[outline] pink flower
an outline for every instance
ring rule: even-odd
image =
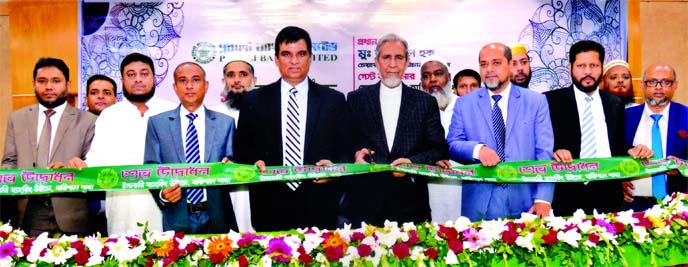
[[[250,245],[256,240],[260,240],[265,238],[264,236],[260,236],[250,232],[247,232],[242,235],[242,238],[237,241],[237,245],[241,248]]]
[[[395,243],[392,248],[392,251],[395,256],[400,259],[402,259],[408,256],[409,256],[410,251],[409,246],[404,242],[400,242],[402,243]]]
[[[284,241],[284,236],[279,238],[273,238],[269,241],[266,253],[268,255],[274,260],[288,263],[291,259],[292,254],[291,249]]]
[[[10,258],[17,254],[17,248],[14,242],[10,241],[6,243],[1,245],[0,246],[0,259]]]
[[[360,257],[366,257],[370,255],[372,251],[372,249],[369,245],[365,244],[360,244],[357,248],[358,253]]]

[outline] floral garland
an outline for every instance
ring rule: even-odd
[[[520,219],[483,221],[472,223],[465,217],[442,225],[426,223],[419,225],[388,222],[381,228],[363,224],[358,230],[349,226],[334,231],[320,230],[314,228],[279,234],[231,233],[206,237],[191,236],[173,232],[148,232],[138,235],[114,236],[108,238],[65,236],[51,238],[45,233],[35,238],[28,238],[25,233],[6,224],[0,226],[0,266],[48,266],[53,265],[86,266],[266,266],[445,266],[450,265],[473,266],[592,266],[626,266],[674,264],[688,263],[688,194],[675,194],[666,198],[663,203],[643,212],[624,212],[587,216],[580,211],[570,218],[554,217],[539,219],[530,214],[523,214]]]

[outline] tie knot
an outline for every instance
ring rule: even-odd
[[[289,93],[293,95],[297,94],[298,92],[298,91],[295,87],[291,87],[293,88],[289,89]]]
[[[650,115],[652,119],[656,122],[660,121],[659,120],[662,116],[662,114],[654,114]]]
[[[495,102],[496,104],[500,99],[501,101],[502,96],[500,95],[493,95],[492,98]]]
[[[49,118],[56,113],[55,112],[53,109],[48,109],[44,111],[45,116],[48,118]]]
[[[198,115],[193,113],[190,113],[185,116],[192,122],[198,117]]]
[[[593,100],[594,99],[590,96],[586,96],[585,98],[586,102],[592,102]]]

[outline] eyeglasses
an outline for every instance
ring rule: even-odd
[[[674,81],[672,80],[659,80],[661,81],[655,80],[648,80],[643,82],[645,83],[644,84],[649,87],[656,87],[658,84],[662,86],[663,87],[668,87],[672,85]]]

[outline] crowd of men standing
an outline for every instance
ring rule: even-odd
[[[290,26],[280,30],[275,41],[275,62],[281,78],[256,90],[257,77],[249,60],[233,60],[224,65],[222,103],[215,108],[203,105],[209,86],[203,66],[187,61],[175,67],[173,89],[181,104],[175,104],[155,97],[155,66],[150,57],[135,52],[125,57],[120,66],[124,99],[118,103],[116,83],[104,75],[95,75],[87,80],[86,113],[65,103],[70,85],[69,69],[61,59],[40,58],[34,68],[33,83],[38,103],[11,113],[2,165],[8,168],[48,168],[146,164],[219,162],[253,164],[262,172],[267,166],[326,165],[335,163],[386,164],[422,163],[448,168],[461,164],[481,164],[490,168],[502,162],[530,160],[554,160],[567,163],[580,158],[599,158],[628,155],[635,158],[687,158],[688,108],[671,100],[678,85],[675,70],[666,64],[654,64],[644,72],[641,85],[646,103],[627,109],[622,100],[598,86],[608,72],[621,86],[626,85],[619,61],[603,68],[605,48],[596,42],[584,40],[571,45],[569,61],[573,85],[541,94],[527,88],[532,75],[526,47],[489,43],[479,51],[479,73],[466,68],[451,78],[446,60],[438,56],[426,57],[421,65],[421,90],[412,89],[401,81],[409,62],[407,41],[394,33],[382,36],[377,43],[375,60],[381,79],[378,83],[359,87],[347,95],[314,82],[307,76],[313,59],[310,35],[301,28]],[[230,231],[276,231],[313,226],[332,229],[347,223],[381,225],[386,220],[405,222],[443,222],[465,216],[472,220],[519,217],[524,211],[540,217],[570,215],[576,210],[610,212],[628,208],[646,209],[671,192],[688,192],[687,179],[671,173],[620,181],[581,183],[490,183],[432,179],[392,171],[332,179],[258,183],[245,186],[182,188],[177,184],[161,190],[139,191],[119,191],[3,197],[1,216],[33,236],[43,232],[86,235],[96,232],[118,234],[143,231],[142,222],[154,231],[173,230],[188,233],[224,233]]]

